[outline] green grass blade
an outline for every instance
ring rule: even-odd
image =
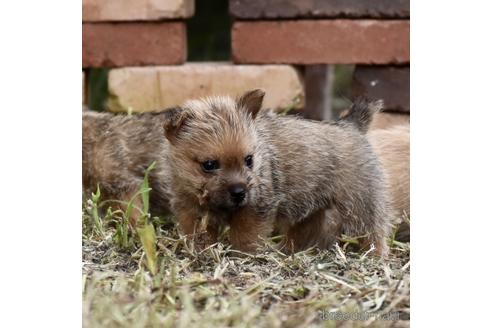
[[[156,237],[154,228],[152,224],[146,224],[145,226],[137,229],[137,231],[146,256],[146,263],[148,268],[153,275],[157,274],[156,273],[157,264],[156,241]]]

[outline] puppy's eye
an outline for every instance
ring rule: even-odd
[[[251,155],[249,155],[245,157],[245,163],[247,167],[252,168],[253,166],[253,156]]]
[[[219,162],[216,160],[208,160],[203,162],[202,161],[201,165],[204,172],[211,172],[215,170],[219,169]]]

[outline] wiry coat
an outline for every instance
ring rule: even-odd
[[[272,181],[277,204],[276,224],[287,236],[286,244],[295,250],[304,249],[310,246],[318,246],[324,248],[331,246],[342,233],[351,236],[369,235],[368,243],[374,243],[384,254],[385,250],[384,240],[389,233],[392,212],[386,192],[386,181],[379,162],[365,136],[357,129],[357,125],[342,123],[323,123],[269,113],[259,116],[256,121],[259,135],[271,145],[270,150]],[[325,218],[316,218],[323,215],[318,211],[329,210]]]
[[[167,140],[163,136],[163,115],[159,113],[150,113],[131,115],[115,115],[107,113],[84,111],[82,119],[83,127],[83,150],[82,155],[83,165],[83,184],[84,190],[94,192],[98,185],[105,200],[112,200],[128,202],[136,195],[143,181],[145,170],[155,161],[156,165],[149,175],[150,186],[152,190],[150,194],[150,211],[155,214],[167,213],[169,209],[169,196],[167,187],[169,178],[166,155],[169,147]],[[135,224],[139,214],[137,210],[132,213],[131,222]],[[126,210],[126,205],[115,201],[112,206]],[[140,197],[136,197],[134,201],[136,206],[141,206]]]
[[[322,123],[262,111],[258,113],[264,94],[257,89],[246,94],[237,101],[230,98],[209,98],[205,100],[188,102],[183,107],[168,111],[166,126],[166,135],[170,141],[170,161],[173,179],[170,185],[173,208],[185,233],[196,233],[197,220],[204,215],[210,216],[212,225],[225,222],[231,225],[231,242],[235,247],[246,250],[254,250],[259,237],[268,235],[274,224],[286,234],[284,245],[289,249],[295,251],[311,246],[330,247],[342,233],[354,236],[364,236],[363,247],[373,243],[381,255],[388,250],[384,239],[389,235],[392,212],[386,193],[385,177],[375,154],[363,133],[370,118],[364,115],[351,115],[349,119],[335,123]],[[210,201],[217,195],[223,198],[228,195],[223,191],[233,181],[247,181],[248,201],[244,207],[221,210],[221,205]],[[201,172],[199,163],[212,158],[225,165],[211,173]],[[241,161],[250,153],[254,154],[254,166],[248,169]],[[216,233],[216,227],[208,229],[214,239]],[[325,210],[329,210],[330,216],[324,217]]]

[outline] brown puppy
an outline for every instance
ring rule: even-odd
[[[389,194],[393,207],[397,210],[397,214],[395,223],[398,227],[396,238],[399,240],[404,241],[410,241],[410,228],[408,219],[410,218],[410,187],[409,183],[410,175],[410,133],[409,124],[396,126],[386,129],[380,129],[370,130],[368,134],[369,140],[380,160],[387,175],[389,183]]]
[[[364,134],[374,112],[379,109],[380,104],[355,104],[345,120],[333,123],[322,123],[260,111],[264,94],[262,90],[252,90],[236,101],[229,97],[218,97],[189,101],[182,106],[166,111],[165,134],[170,143],[169,153],[171,204],[184,233],[192,235],[198,231],[200,218],[208,218],[207,230],[210,241],[215,241],[219,226],[230,224],[230,239],[233,247],[247,251],[254,251],[258,245],[259,238],[268,236],[275,224],[286,234],[283,245],[293,252],[311,246],[330,247],[341,233],[354,236],[364,236],[363,246],[374,244],[379,254],[385,254],[387,250],[385,238],[389,235],[392,212],[386,193],[385,178],[377,158]],[[326,220],[320,214],[328,208],[337,213]]]
[[[143,181],[145,170],[155,161],[156,165],[154,170],[150,172],[149,181],[151,189],[150,196],[150,210],[152,214],[161,214],[168,213],[169,205],[167,188],[169,177],[166,156],[169,147],[168,142],[162,137],[163,113],[150,113],[129,115],[115,115],[107,113],[99,113],[91,111],[84,111],[82,119],[83,127],[83,150],[82,154],[83,180],[83,187],[85,192],[94,192],[99,184],[102,200],[115,200],[108,205],[126,212],[128,202],[133,199],[133,209],[131,213],[130,224],[134,226],[141,214],[139,210],[142,206],[140,197],[135,197]]]

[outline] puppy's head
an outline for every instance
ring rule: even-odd
[[[195,196],[200,205],[209,209],[217,211],[233,211],[254,201],[258,169],[258,164],[261,159],[257,153],[257,136],[254,124],[254,119],[261,108],[264,95],[263,90],[251,90],[236,100],[229,97],[214,97],[188,101],[182,106],[168,110],[164,123],[165,135],[171,146],[171,159],[174,170],[175,183],[179,189]]]

